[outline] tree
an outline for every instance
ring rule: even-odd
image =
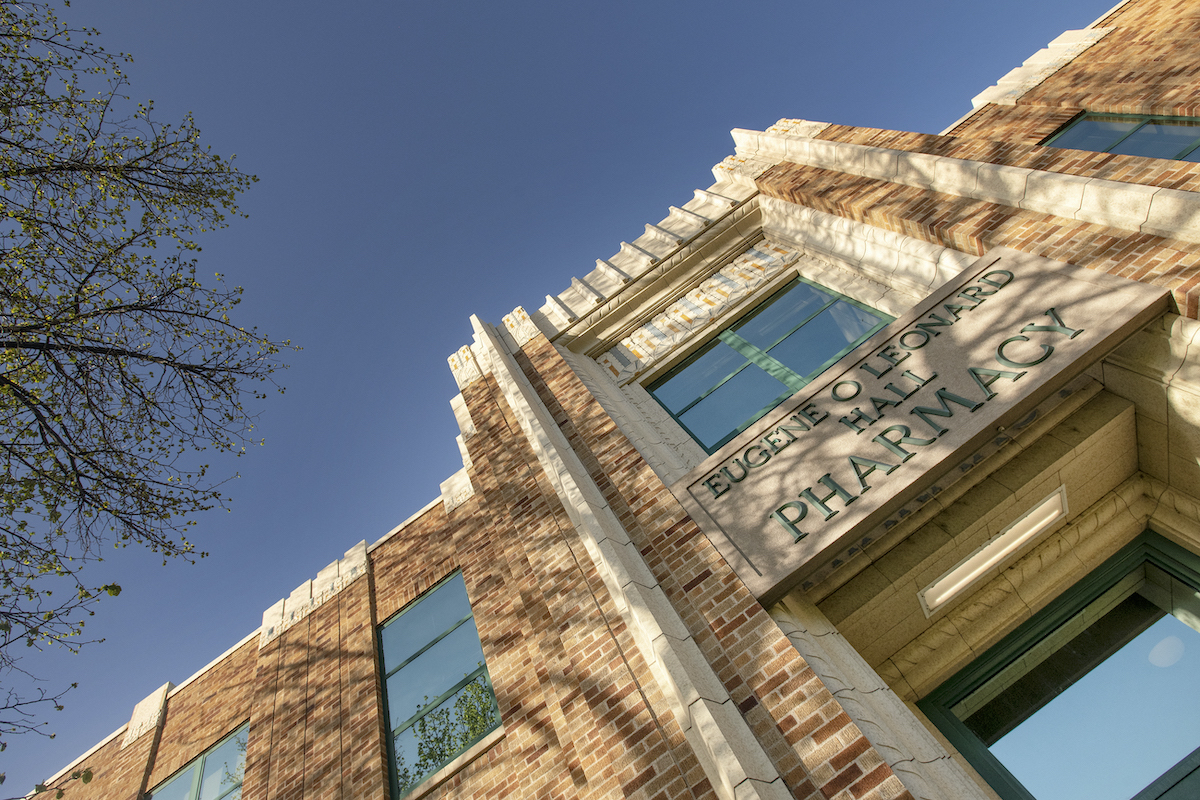
[[[414,723],[410,731],[401,732],[400,738],[410,734],[416,745],[415,762],[410,768],[405,757],[406,747],[399,743],[395,745],[395,764],[398,796],[402,796],[499,725],[500,720],[494,694],[481,674],[460,689],[453,699],[426,713]]]
[[[226,216],[238,214],[236,196],[255,180],[203,145],[190,114],[176,125],[159,122],[151,103],[134,105],[126,95],[125,56],[114,56],[92,41],[97,31],[69,29],[46,3],[0,0],[0,676],[13,676],[19,647],[79,646],[86,617],[101,595],[119,593],[120,586],[85,584],[80,567],[100,559],[101,545],[140,543],[166,558],[202,556],[183,535],[195,513],[225,504],[196,451],[244,453],[255,419],[242,401],[264,397],[286,342],[274,342],[230,320],[242,289],[225,285],[218,273],[214,286],[205,287],[197,280],[196,235],[226,226]],[[34,713],[43,704],[59,705],[61,692],[21,697],[8,683],[0,693],[0,735],[43,730]]]

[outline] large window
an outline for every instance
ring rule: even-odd
[[[1043,143],[1049,146],[1090,151],[1200,162],[1200,119],[1185,119],[1164,117],[1086,114]]]
[[[391,737],[393,797],[403,796],[499,726],[500,717],[462,575],[457,571],[381,626],[380,635]]]
[[[1154,534],[1148,532],[920,703],[921,708],[1005,800],[1152,800],[1179,800],[1200,797],[1200,590],[1200,558]]]
[[[221,741],[148,794],[154,800],[240,800],[245,764],[248,735],[248,725],[244,725]]]
[[[710,453],[814,379],[820,373],[889,322],[891,318],[836,293],[798,278],[776,293],[648,388],[650,394]]]

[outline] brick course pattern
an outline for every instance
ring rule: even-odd
[[[820,168],[784,163],[769,169],[758,181],[759,190],[766,195],[977,255],[1000,245],[1170,289],[1180,313],[1195,320],[1200,312],[1200,245],[1083,222],[857,176],[849,176]]]
[[[546,338],[540,334],[525,345],[518,363],[640,552],[660,585],[796,798],[906,798],[911,797],[872,746],[861,748],[862,735],[838,703],[703,534]]]

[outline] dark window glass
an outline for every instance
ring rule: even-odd
[[[689,359],[649,387],[649,392],[710,453],[804,386],[892,319],[831,291],[796,279],[704,346]]]
[[[1200,796],[1200,591],[1195,556],[1151,534],[1100,570],[1101,577],[1085,579],[1068,600],[1048,608],[921,703],[931,717],[1004,798],[1052,800],[1118,800]]]
[[[461,573],[455,573],[383,625],[380,631],[389,721],[394,797],[401,797],[495,729],[501,721]]]
[[[1086,115],[1067,126],[1064,130],[1048,139],[1045,144],[1049,146],[1090,151],[1192,161],[1200,160],[1200,120],[1179,119],[1139,116],[1139,117]]]
[[[249,725],[240,728],[157,787],[147,797],[155,800],[240,800],[245,764]]]

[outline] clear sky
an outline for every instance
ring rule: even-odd
[[[106,49],[132,53],[130,95],[154,101],[163,121],[193,112],[208,144],[260,178],[241,204],[250,217],[202,241],[201,274],[220,272],[247,291],[237,321],[303,346],[282,378],[288,392],[261,405],[260,432],[267,444],[216,471],[242,476],[227,486],[233,512],[202,516],[192,538],[211,558],[164,566],[147,552],[119,551],[84,572],[89,584],[119,582],[125,591],[102,602],[87,631],[108,640],[74,656],[62,651],[30,656],[23,663],[53,690],[77,680],[64,711],[50,714],[57,739],[13,738],[0,763],[8,778],[0,796],[25,792],[127,721],[135,704],[167,680],[178,684],[260,625],[262,611],[362,539],[372,542],[438,496],[438,483],[461,467],[449,399],[457,392],[445,358],[471,340],[470,313],[496,324],[518,304],[533,310],[617,249],[713,180],[709,169],[732,151],[730,128],[763,129],[783,117],[937,133],[969,110],[970,99],[1064,30],[1087,26],[1116,0],[1018,0],[984,3],[938,0],[819,3],[793,0],[586,2],[404,2],[78,0],[61,15],[71,24],[97,26]]]

